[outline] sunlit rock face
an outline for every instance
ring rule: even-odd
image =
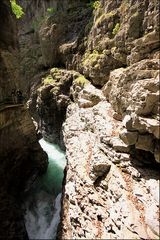
[[[111,71],[120,67],[133,66],[131,65],[145,59],[159,59],[159,15],[159,1],[127,1],[123,0],[117,1],[103,1],[101,0],[99,6],[94,12],[94,19],[92,27],[87,40],[87,46],[85,54],[82,61],[83,73],[91,79],[94,84],[103,86],[108,80]]]
[[[158,209],[159,193],[159,166],[155,161],[153,155],[143,151],[135,152],[132,147],[122,141],[119,137],[119,133],[123,123],[113,118],[115,114],[110,103],[105,100],[102,91],[98,90],[97,94],[101,99],[100,103],[92,101],[92,107],[90,104],[86,105],[80,104],[86,100],[86,93],[96,93],[88,84],[78,95],[78,102],[70,104],[67,110],[66,120],[63,125],[64,140],[66,148],[66,155],[68,162],[63,197],[62,217],[61,230],[59,234],[62,239],[66,238],[71,239],[127,239],[158,239],[159,231]],[[133,136],[132,141],[136,141],[136,136]]]
[[[120,118],[124,118],[123,122],[123,126],[120,132],[120,137],[128,146],[131,145],[135,146],[135,148],[151,152],[154,156],[156,161],[160,163],[160,154],[158,146],[160,137],[159,114],[159,59],[146,59],[134,64],[127,68],[123,68],[117,69],[111,72],[110,77],[108,83],[104,86],[103,91],[105,95],[111,104],[116,113],[122,117]]]
[[[23,191],[29,187],[32,178],[34,179],[37,175],[45,171],[47,164],[46,154],[42,151],[37,141],[34,127],[28,111],[24,105],[13,105],[13,101],[11,104],[11,93],[13,88],[20,89],[19,67],[17,57],[18,59],[16,28],[15,19],[11,12],[9,1],[4,0],[0,2],[0,22],[2,26],[0,30],[1,31],[0,36],[0,179],[1,183],[0,190],[0,236],[4,239],[27,239],[27,236],[24,225],[21,208]]]
[[[159,121],[159,53],[159,24],[158,19],[159,15],[158,8],[158,1],[153,2],[145,1],[118,1],[113,3],[113,1],[100,1],[100,6],[95,13],[94,23],[88,38],[87,50],[82,63],[84,69],[83,73],[91,79],[94,84],[103,86],[103,93],[112,106],[115,112],[114,117],[120,120],[124,119],[122,128],[119,134],[124,143],[130,146],[134,146],[135,149],[149,152],[153,154],[156,161],[160,163],[159,140],[160,136]]]
[[[75,77],[76,77],[76,73],[73,71],[69,71],[62,69],[60,69],[54,68],[50,70],[50,75],[46,76],[44,79],[43,83],[39,89],[38,87],[36,103],[37,103],[37,110],[39,118],[39,129],[41,132],[44,138],[48,140],[50,142],[58,144],[62,147],[64,146],[63,142],[62,131],[61,131],[63,120],[64,122],[66,111],[66,109],[70,101],[70,88]]]

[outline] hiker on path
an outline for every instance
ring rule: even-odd
[[[12,89],[11,95],[12,97],[12,103],[15,104],[16,104],[16,89]]]
[[[23,101],[22,91],[18,89],[16,92],[17,100],[17,104],[21,104]]]

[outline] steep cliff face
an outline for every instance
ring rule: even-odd
[[[87,24],[90,18],[92,10],[88,7],[86,8],[88,0],[80,1],[74,1],[70,0],[62,1],[53,0],[45,1],[38,0],[33,2],[19,0],[20,5],[23,7],[25,14],[23,18],[18,21],[18,28],[20,47],[21,75],[25,80],[27,84],[26,89],[27,92],[33,93],[36,85],[40,83],[40,72],[43,77],[49,68],[53,66],[72,68],[74,63],[76,70],[77,66],[77,60],[84,50],[83,45],[79,43],[83,40],[85,27]]]
[[[63,148],[64,148],[63,138],[62,131],[62,125],[65,119],[67,106],[70,102],[70,88],[74,80],[78,76],[76,72],[72,71],[68,71],[63,69],[60,69],[54,68],[50,70],[50,75],[46,77],[43,81],[43,85],[38,89],[37,100],[37,106],[39,118],[39,129],[42,134],[44,138],[51,142],[58,144]]]
[[[158,18],[159,14],[158,10],[159,5],[158,1],[151,2],[147,1],[119,1],[115,2],[111,1],[96,1],[94,7],[94,12],[91,11],[91,5],[85,1],[82,3],[75,3],[78,8],[75,10],[74,1],[68,3],[68,7],[64,4],[62,10],[57,4],[57,11],[43,22],[39,31],[40,44],[44,61],[49,61],[48,66],[60,63],[69,69],[74,69],[79,71],[95,85],[103,88],[103,93],[111,104],[115,112],[118,119],[123,119],[126,115],[126,119],[130,119],[130,127],[125,126],[120,135],[123,140],[129,145],[133,145],[138,149],[148,151],[154,154],[156,161],[159,161],[159,119],[158,115],[159,109],[159,89],[158,85],[159,77],[158,73],[159,65],[158,59],[159,53],[159,25]],[[79,10],[83,10],[83,13]]]
[[[20,81],[19,72],[18,58],[17,41],[15,19],[11,12],[10,1],[4,0],[0,2],[0,22],[2,27],[0,37],[0,116],[0,179],[1,183],[0,190],[0,237],[4,239],[27,239],[27,235],[24,226],[21,206],[22,202],[22,197],[24,190],[28,188],[32,178],[34,179],[37,175],[45,171],[47,164],[46,154],[41,149],[37,140],[33,123],[26,107],[22,104],[14,104],[11,93],[13,88],[17,89],[23,86]]]
[[[36,85],[40,78],[46,71],[46,67],[43,61],[41,48],[40,44],[39,33],[38,35],[40,25],[41,25],[45,18],[48,13],[47,14],[47,9],[51,7],[55,9],[57,8],[57,1],[41,1],[37,0],[33,2],[20,0],[18,1],[17,1],[22,7],[25,13],[25,14],[22,18],[18,20],[18,35],[20,50],[20,59],[21,63],[20,68],[21,77],[25,80],[25,85],[24,85],[28,98],[29,96],[29,91],[30,91],[33,84]],[[38,75],[37,77],[35,76]]]
[[[94,84],[101,85],[103,86],[109,78],[110,71],[118,67],[129,66],[146,58],[158,58],[159,46],[159,2],[157,1],[141,1],[121,0],[119,1],[100,1],[97,9],[94,14],[94,22],[88,38],[86,53],[82,62],[84,74],[89,76]],[[101,72],[100,76],[97,74]]]
[[[158,239],[159,231],[159,212],[158,208],[159,202],[159,166],[155,161],[153,155],[143,151],[135,152],[133,148],[124,143],[119,137],[119,133],[123,123],[114,119],[114,112],[111,105],[106,100],[101,90],[96,90],[93,86],[89,84],[79,94],[78,103],[72,103],[67,110],[67,117],[63,127],[64,140],[65,144],[68,163],[66,170],[66,174],[65,185],[63,194],[62,223],[60,234],[60,238],[77,239]],[[93,99],[99,99],[98,105]]]
[[[17,52],[15,47],[17,43],[16,32],[15,23],[13,18],[14,17],[9,14],[8,13],[9,9],[9,5],[8,3],[3,1],[1,4],[0,13],[1,16],[0,21],[2,28],[1,26],[0,45],[0,63],[1,67],[0,82],[1,82],[0,89],[0,102],[7,100],[10,94],[10,89],[16,87],[18,88],[19,82],[17,70],[17,60],[14,56],[18,53]],[[12,80],[14,75],[14,77],[16,81],[17,86],[15,84]],[[9,52],[8,50],[9,47]]]
[[[44,138],[51,142],[58,144],[63,148],[65,148],[64,144],[63,139],[62,125],[66,117],[66,109],[74,98],[76,102],[76,96],[74,96],[74,89],[78,89],[76,90],[79,91],[84,87],[82,86],[90,81],[84,78],[81,74],[77,72],[72,70],[72,71],[64,69],[52,68],[50,71],[50,75],[43,79],[42,86],[38,88],[37,95],[37,100],[36,98],[37,105],[36,105],[39,118],[38,127]]]
[[[159,66],[158,58],[159,54],[159,1],[122,0],[116,1],[66,1],[50,1],[50,9],[56,8],[51,15],[43,19],[36,32],[39,40],[38,44],[41,54],[36,60],[40,60],[43,66],[48,69],[57,66],[46,73],[38,90],[35,94],[32,103],[32,109],[37,110],[41,120],[39,129],[49,141],[61,143],[63,134],[68,164],[67,162],[65,182],[63,193],[62,216],[61,227],[59,234],[60,238],[91,239],[158,239],[159,231],[158,209],[159,203],[159,179],[158,172],[160,159],[159,138],[159,90],[158,86],[159,80],[158,72]],[[42,2],[38,1],[42,8]]]
[[[158,58],[159,41],[158,37],[159,29],[158,12],[158,1],[150,2],[148,0],[144,1],[136,1],[123,0],[119,1],[96,1],[97,4],[89,4],[90,1],[62,1],[64,2],[49,1],[51,13],[47,13],[47,7],[45,8],[45,12],[42,19],[37,22],[36,31],[39,37],[40,45],[42,56],[42,64],[48,67],[58,65],[64,66],[69,69],[78,70],[91,80],[95,85],[102,86],[108,81],[110,72],[116,68],[129,66],[145,58]],[[40,6],[43,4],[39,1]],[[41,14],[43,8],[41,6]]]

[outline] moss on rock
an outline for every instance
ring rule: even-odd
[[[75,79],[73,83],[75,83],[77,85],[84,86],[90,82],[82,75],[79,76]]]
[[[82,63],[84,66],[87,65],[95,65],[97,63],[98,59],[100,59],[103,54],[103,53],[98,52],[97,50],[93,50],[93,52],[87,51],[84,56],[82,62]]]
[[[116,23],[116,24],[113,29],[112,34],[115,35],[119,32],[120,27],[120,23]]]
[[[54,80],[51,75],[48,75],[47,77],[43,79],[43,84],[46,85],[51,85],[55,84],[56,80],[55,82],[55,78]]]

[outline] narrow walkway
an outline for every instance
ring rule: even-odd
[[[8,109],[13,108],[18,108],[24,106],[24,104],[18,104],[6,103],[2,103],[4,104],[0,104],[0,112],[1,112]]]

